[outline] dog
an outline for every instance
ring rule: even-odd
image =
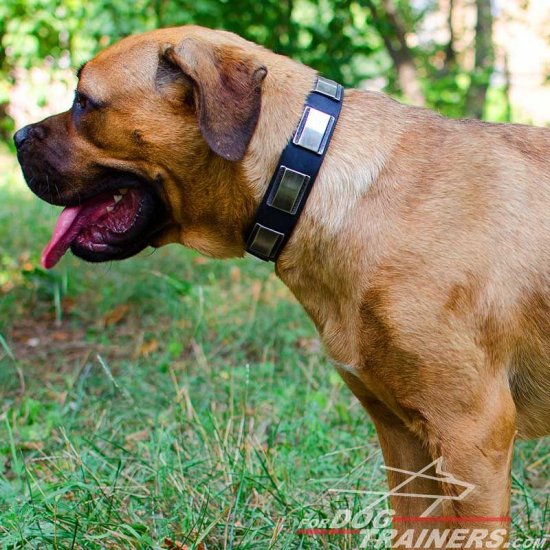
[[[400,488],[408,475],[438,461],[444,471],[474,487],[464,499],[456,485],[441,483],[436,475],[414,477],[406,486],[413,499],[394,491],[390,504],[400,520],[394,524],[399,533],[426,527],[422,514],[433,504],[432,494],[443,497],[429,527],[479,529],[508,533],[511,463],[515,437],[534,438],[550,434],[550,129],[449,119],[425,109],[404,105],[378,92],[344,90],[339,115],[317,177],[293,231],[276,259],[275,270],[312,318],[342,378],[370,415],[376,427],[392,489]],[[227,32],[186,25],[127,37],[82,66],[72,109],[19,130],[14,137],[20,164],[29,187],[41,199],[64,208],[41,262],[51,268],[69,248],[79,257],[94,262],[126,258],[147,247],[177,242],[215,258],[242,256],[249,245],[250,229],[284,149],[296,138],[307,97],[319,82],[316,71]],[[505,548],[507,534],[494,539],[492,548]]]

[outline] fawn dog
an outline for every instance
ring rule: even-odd
[[[474,487],[465,499],[453,498],[454,486],[440,483],[436,475],[414,478],[405,488],[417,498],[394,494],[390,503],[399,517],[398,532],[427,526],[418,519],[438,495],[445,497],[431,527],[508,529],[510,471],[515,437],[532,438],[550,434],[550,130],[517,125],[446,119],[431,111],[401,104],[379,93],[346,89],[341,111],[319,173],[292,234],[275,261],[276,272],[311,316],[340,375],[374,420],[392,488],[406,480],[405,471],[419,471],[439,458],[444,471]],[[41,262],[51,268],[69,248],[88,262],[126,258],[147,247],[177,242],[218,259],[245,254],[247,233],[282,153],[299,126],[306,98],[318,81],[316,71],[229,33],[189,25],[127,37],[82,66],[73,108],[17,131],[15,138],[19,160],[30,189],[42,199],[64,208]],[[505,536],[491,547],[505,547]]]

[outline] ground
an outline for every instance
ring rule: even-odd
[[[357,548],[360,538],[352,535],[302,536],[295,533],[303,518],[327,519],[341,508],[362,509],[371,497],[361,492],[385,490],[381,456],[372,424],[336,374],[322,350],[313,326],[290,294],[275,277],[271,266],[250,258],[229,262],[210,261],[174,245],[119,263],[89,265],[67,256],[52,273],[38,268],[38,257],[53,227],[57,209],[40,202],[25,189],[12,154],[0,153],[0,320],[0,548],[165,548],[178,549]],[[518,443],[514,462],[513,521],[516,539],[539,535],[548,521],[550,439]]]

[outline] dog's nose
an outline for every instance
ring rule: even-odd
[[[13,137],[16,148],[20,148],[27,139],[28,138],[30,133],[31,125],[27,125],[16,132]]]

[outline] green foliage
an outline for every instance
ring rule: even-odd
[[[9,142],[15,126],[7,113],[16,68],[45,67],[52,73],[58,68],[77,67],[103,48],[127,35],[160,27],[193,23],[215,28],[227,29],[316,68],[322,74],[350,86],[367,86],[373,80],[387,92],[408,101],[398,77],[400,64],[392,52],[410,57],[416,69],[416,81],[427,106],[451,117],[477,116],[467,104],[478,89],[489,85],[482,116],[488,120],[507,121],[512,120],[512,109],[505,84],[496,89],[491,81],[492,59],[487,67],[465,68],[463,64],[466,57],[453,50],[453,44],[442,43],[429,35],[423,27],[430,16],[443,8],[436,1],[416,2],[409,0],[277,0],[196,0],[137,0],[133,2],[117,0],[5,0],[0,4],[0,138]],[[480,42],[490,49],[491,32],[484,34]],[[486,7],[487,0],[480,0],[479,5]],[[438,13],[438,17],[448,17],[449,13]],[[406,44],[404,53],[399,47]]]
[[[382,0],[266,0],[139,0],[130,3],[124,0],[4,0],[0,6],[0,106],[7,101],[7,92],[14,68],[48,64],[53,70],[57,67],[77,67],[101,49],[127,35],[164,26],[174,26],[191,23],[229,30],[314,67],[321,73],[348,86],[356,86],[371,79],[384,79],[386,91],[399,95],[401,91],[398,84],[396,66],[388,52],[388,45],[397,46],[394,27],[386,17]],[[450,116],[463,116],[470,75],[456,63],[442,71],[440,60],[446,45],[424,39],[409,50],[418,69],[418,77],[425,94],[427,104]],[[434,2],[416,3],[405,0],[394,0],[405,34],[420,27],[426,15],[439,8]]]
[[[200,0],[196,2],[160,0],[115,1],[51,0],[6,0],[0,7],[0,36],[4,54],[0,61],[4,73],[15,66],[30,66],[46,58],[53,65],[69,61],[75,66],[100,49],[126,35],[163,26],[174,26],[191,23],[230,30],[285,55],[290,55],[316,67],[325,74],[352,86],[369,74],[355,58],[369,56],[381,47],[366,23],[366,11],[356,2],[344,0],[312,2],[305,0],[281,2],[274,0],[259,2],[252,0],[225,1],[213,0]]]

